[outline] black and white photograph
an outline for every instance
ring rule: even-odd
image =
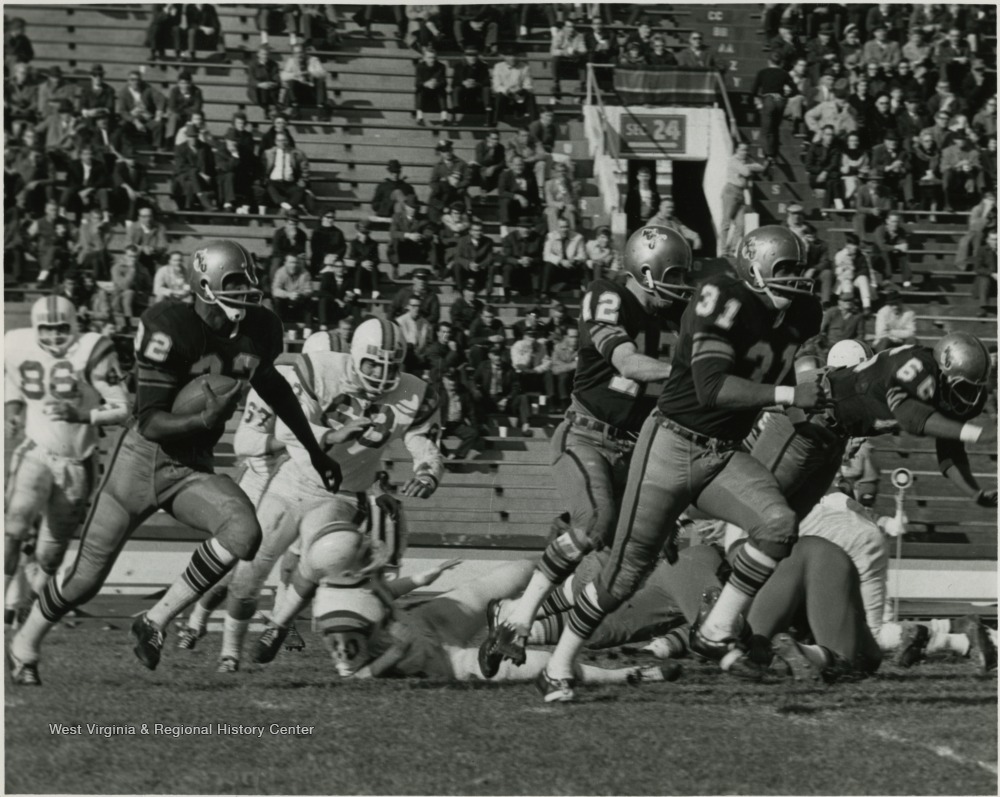
[[[993,795],[998,794],[997,3],[750,3],[133,4],[108,3],[4,3],[4,793],[11,794],[352,795]]]

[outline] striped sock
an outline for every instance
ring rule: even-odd
[[[555,644],[558,640],[564,627],[565,621],[562,613],[557,613],[535,621],[532,625],[528,640],[528,645],[548,645]]]
[[[547,597],[540,608],[541,617],[546,618],[567,611],[572,608],[572,604],[563,593],[562,589],[556,589]]]
[[[590,582],[578,596],[572,609],[565,615],[568,628],[579,637],[585,640],[590,638],[602,622],[605,616],[615,610],[619,603],[606,594],[602,596],[593,582]]]
[[[538,567],[546,577],[548,581],[555,585],[561,585],[571,573],[575,570],[585,553],[576,543],[571,533],[565,532],[554,539],[546,547]]]
[[[764,554],[749,543],[741,548],[737,554],[732,565],[732,573],[728,584],[750,598],[754,597],[770,577],[778,563]]]
[[[732,575],[723,588],[717,601],[702,626],[701,631],[705,638],[712,640],[719,640],[737,636],[743,622],[743,618],[754,597],[770,576],[777,564],[775,560],[771,559],[748,543],[739,550],[732,564]]]
[[[195,551],[182,576],[173,583],[164,596],[147,614],[147,619],[161,629],[165,629],[172,619],[224,577],[237,561],[237,557],[228,551],[213,538],[200,545]]]
[[[38,597],[38,603],[42,616],[51,623],[56,623],[72,608],[71,604],[64,598],[57,583],[57,579],[53,578],[49,580]]]

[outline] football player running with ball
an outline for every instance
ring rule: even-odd
[[[583,301],[580,328],[580,351],[570,409],[552,437],[553,464],[562,499],[571,516],[571,527],[549,543],[525,591],[504,622],[493,628],[480,649],[480,664],[484,677],[493,677],[504,659],[523,665],[527,636],[540,608],[545,615],[567,608],[557,587],[563,583],[590,551],[612,545],[617,514],[638,432],[654,405],[654,399],[645,396],[646,384],[668,378],[671,366],[639,352],[635,341],[658,314],[675,327],[691,291],[687,284],[692,257],[688,242],[675,230],[649,225],[631,235],[624,252],[625,282],[602,279],[591,282]]]
[[[710,658],[723,659],[744,632],[743,613],[780,560],[789,554],[798,524],[770,471],[740,448],[762,407],[779,405],[813,409],[824,401],[821,385],[814,381],[794,386],[788,384],[797,347],[819,331],[821,309],[808,281],[800,276],[805,266],[805,247],[788,228],[766,226],[749,233],[740,244],[735,277],[721,274],[702,281],[684,312],[672,370],[654,413],[645,421],[634,453],[610,559],[601,574],[577,598],[549,664],[536,682],[546,702],[574,700],[573,666],[577,655],[604,618],[633,594],[656,563],[661,550],[670,541],[680,514],[691,504],[706,514],[735,523],[748,531],[750,539],[733,562],[733,574],[703,625],[694,634],[692,649]]]
[[[37,594],[60,567],[70,540],[82,520],[96,472],[94,453],[98,438],[98,427],[124,423],[128,415],[128,396],[112,341],[94,332],[78,333],[75,306],[65,297],[52,295],[38,299],[31,308],[32,327],[9,331],[5,336],[5,411],[8,436],[18,437],[23,429],[26,438],[13,453],[7,485],[5,519],[5,592],[16,573],[22,546],[33,538],[36,522],[42,520],[34,555],[37,565],[29,588]]]
[[[136,336],[137,393],[131,423],[117,440],[85,523],[76,559],[61,581],[51,579],[32,607],[28,620],[11,642],[7,657],[14,684],[39,685],[38,664],[42,639],[64,614],[96,596],[131,532],[160,508],[185,524],[212,536],[197,548],[186,569],[151,611],[137,617],[131,628],[136,656],[149,670],[157,667],[168,622],[223,578],[239,559],[252,559],[261,541],[261,531],[251,502],[230,478],[213,473],[213,450],[236,406],[244,380],[276,412],[306,449],[310,463],[331,490],[342,481],[339,466],[319,446],[291,388],[273,366],[283,347],[283,329],[277,316],[263,308],[252,256],[239,243],[216,240],[194,254],[189,276],[195,305],[166,302],[151,307],[142,316]],[[203,382],[204,400],[200,408],[174,413],[173,404],[185,386],[204,374],[228,376],[237,381],[218,396]]]

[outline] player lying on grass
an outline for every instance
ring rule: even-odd
[[[984,676],[997,668],[997,631],[985,625],[978,615],[973,614],[958,618],[945,618],[919,622],[887,622],[883,624],[879,638],[880,645],[887,651],[895,651],[894,661],[900,666],[909,668],[924,660],[928,654],[951,653],[970,660],[978,675]]]

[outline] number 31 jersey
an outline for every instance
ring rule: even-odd
[[[792,373],[795,353],[800,343],[820,332],[821,308],[816,297],[796,295],[788,307],[780,312],[768,307],[744,282],[728,275],[717,275],[702,282],[684,312],[671,374],[659,399],[658,408],[664,416],[702,435],[732,441],[744,439],[751,430],[760,409],[738,410],[714,407],[714,399],[726,375],[733,375],[756,383],[780,385],[793,384]]]
[[[120,393],[122,404],[127,400],[113,343],[107,338],[92,332],[82,334],[62,356],[57,357],[40,347],[33,327],[9,331],[5,336],[5,401],[24,401],[26,405],[25,434],[34,443],[55,455],[78,460],[86,459],[92,453],[99,434],[93,425],[52,420],[46,413],[48,406],[63,402],[71,403],[85,415],[102,404],[102,396],[93,383],[99,379]]]

